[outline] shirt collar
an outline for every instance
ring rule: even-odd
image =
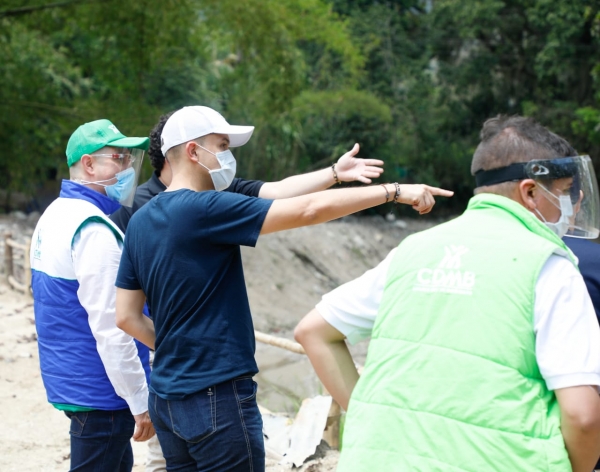
[[[102,194],[79,183],[69,180],[63,180],[61,186],[59,197],[64,198],[81,199],[93,204],[102,211],[105,215],[109,215],[113,213],[121,207],[119,203]]]
[[[167,187],[166,187],[160,179],[158,174],[157,171],[154,171],[151,178],[149,182],[149,189],[153,195],[154,196],[166,190]]]

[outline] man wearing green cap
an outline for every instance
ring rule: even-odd
[[[155,433],[147,413],[149,350],[115,326],[115,281],[122,248],[123,234],[107,217],[123,205],[131,204],[144,152],[148,146],[148,138],[126,138],[109,120],[97,120],[80,126],[69,139],[66,152],[71,180],[63,180],[59,198],[52,203],[40,218],[33,235],[31,259],[34,308],[42,377],[49,402],[71,419],[71,470],[130,471],[134,465],[130,439],[141,441],[148,439]]]

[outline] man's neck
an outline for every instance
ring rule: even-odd
[[[214,190],[214,186],[209,177],[208,182],[202,175],[199,180],[197,175],[192,175],[189,173],[180,173],[174,174],[171,182],[166,191],[174,191],[183,189],[187,189],[198,192],[212,190]]]
[[[166,181],[166,179],[164,179],[162,175],[159,175],[158,178],[161,183],[166,187],[169,187],[169,182]]]
[[[172,172],[171,167],[168,163],[168,161],[165,161],[165,163],[158,176],[158,178],[162,184],[166,187],[169,187],[171,183],[172,179]]]

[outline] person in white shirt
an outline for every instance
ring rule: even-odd
[[[411,471],[452,470],[556,470],[591,471],[600,453],[600,338],[594,309],[574,257],[560,238],[566,236],[594,238],[598,236],[598,190],[590,158],[578,155],[566,141],[530,119],[519,117],[496,117],[485,122],[471,169],[477,180],[476,194],[463,216],[405,240],[375,268],[323,296],[321,302],[296,326],[295,337],[304,347],[320,379],[335,399],[348,411],[338,472],[377,470]],[[360,379],[344,340],[355,343],[372,335],[364,371]]]

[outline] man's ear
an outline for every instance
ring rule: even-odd
[[[196,162],[197,162],[199,158],[197,154],[197,144],[193,141],[191,141],[185,144],[185,154],[187,158]]]
[[[95,162],[94,158],[90,155],[89,154],[85,154],[81,157],[80,161],[81,169],[86,173],[90,175],[94,175],[95,173]]]
[[[539,193],[539,187],[533,179],[525,179],[520,181],[518,185],[518,191],[521,202],[521,204],[531,211],[537,208],[538,204],[537,201]]]

